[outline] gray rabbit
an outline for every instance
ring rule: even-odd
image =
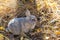
[[[10,21],[8,24],[8,30],[15,35],[20,35],[21,33],[26,33],[30,30],[34,29],[37,21],[37,18],[33,15],[31,15],[29,10],[27,8],[25,15],[26,13],[26,17],[16,18],[14,18],[11,20]],[[23,35],[24,34],[22,34],[22,35]]]

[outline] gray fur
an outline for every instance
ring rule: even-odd
[[[34,15],[31,15],[29,10],[27,10],[26,13],[26,17],[18,18],[14,18],[11,20],[10,21],[8,24],[8,27],[9,31],[16,35],[18,35],[22,32],[26,32],[25,33],[29,31],[30,30],[34,29],[36,24],[37,19],[36,18]],[[32,19],[33,19],[33,20],[32,21]]]

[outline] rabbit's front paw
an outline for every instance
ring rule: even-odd
[[[24,38],[24,40],[33,40],[30,38]]]
[[[25,38],[21,37],[20,40],[23,40]]]

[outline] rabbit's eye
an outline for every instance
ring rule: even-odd
[[[34,19],[32,19],[32,21],[37,21]]]

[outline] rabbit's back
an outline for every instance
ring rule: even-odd
[[[20,21],[19,21],[19,19],[15,18],[14,19],[10,20],[10,22],[8,23],[8,28],[10,32],[12,32],[13,34],[19,34],[20,33],[20,31],[22,28],[21,28],[22,27],[21,22],[23,21],[23,19],[20,19]],[[21,21],[21,22],[20,21]]]
[[[20,34],[21,31],[26,32],[28,32],[31,26],[31,25],[30,21],[25,18],[16,18],[12,19],[9,23],[8,28],[13,34]]]

